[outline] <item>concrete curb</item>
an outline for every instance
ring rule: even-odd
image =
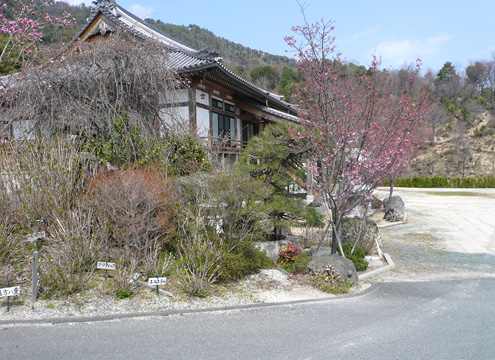
[[[89,317],[84,317],[40,319],[0,320],[0,325],[33,324],[56,324],[79,323],[102,321],[107,321],[132,318],[151,317],[191,314],[239,310],[246,309],[256,309],[283,306],[290,306],[311,303],[320,303],[364,296],[376,290],[376,285],[371,284],[371,286],[360,292],[352,294],[341,295],[333,297],[318,298],[298,300],[282,302],[262,303],[256,303],[240,305],[194,309],[167,310],[151,312],[135,313],[113,314]]]
[[[359,281],[365,280],[366,279],[370,277],[392,269],[395,268],[395,264],[392,259],[388,253],[384,253],[384,258],[388,265],[384,266],[368,272],[358,275]]]

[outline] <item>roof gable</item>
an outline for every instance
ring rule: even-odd
[[[93,4],[91,15],[87,24],[69,45],[64,52],[72,48],[79,41],[86,41],[92,37],[100,35],[104,36],[109,32],[115,32],[120,27],[138,38],[156,41],[170,51],[171,66],[177,69],[178,73],[188,73],[209,71],[211,76],[220,76],[230,82],[235,83],[237,88],[245,89],[245,95],[249,95],[261,102],[268,108],[274,106],[279,113],[281,109],[290,114],[296,114],[297,110],[293,105],[283,101],[281,97],[258,87],[230,71],[221,64],[223,60],[217,53],[205,50],[196,50],[175,39],[118,5],[115,0],[95,0]],[[292,115],[290,120],[294,119]]]

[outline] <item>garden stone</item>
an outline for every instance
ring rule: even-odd
[[[383,205],[385,210],[392,209],[396,209],[402,212],[403,213],[405,209],[405,206],[403,201],[401,197],[399,196],[392,196],[391,198],[387,197],[383,200]]]
[[[256,241],[255,246],[261,250],[263,250],[272,261],[276,261],[278,257],[280,247],[287,245],[290,241],[286,240],[279,240],[277,241],[257,242]]]
[[[334,254],[329,256],[320,256],[312,258],[309,263],[308,267],[311,273],[315,274],[320,270],[325,269],[329,265],[333,266],[343,279],[349,281],[354,285],[358,283],[358,277],[356,269],[354,263],[350,260],[339,255]]]
[[[383,204],[385,209],[385,214],[384,219],[390,222],[401,221],[404,219],[404,214],[405,206],[403,200],[398,196],[392,196],[391,199],[387,198],[383,200]]]
[[[399,211],[395,209],[390,209],[385,212],[385,214],[384,219],[388,221],[388,222],[392,222],[403,221],[404,217],[404,213]]]
[[[311,257],[319,257],[328,256],[332,254],[332,250],[331,247],[320,247],[319,251],[317,253],[313,252],[317,250],[316,249],[311,253]]]

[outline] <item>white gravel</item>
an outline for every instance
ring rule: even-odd
[[[83,295],[77,294],[66,300],[38,300],[33,310],[28,300],[23,304],[16,304],[7,313],[4,305],[0,310],[0,323],[23,320],[66,319],[85,317],[94,317],[125,314],[139,314],[166,311],[184,311],[217,308],[232,307],[251,304],[285,302],[311,299],[334,298],[338,295],[325,293],[308,286],[302,286],[281,271],[274,269],[269,270],[262,270],[259,274],[251,275],[233,290],[227,290],[220,295],[210,296],[203,299],[198,298],[182,300],[176,300],[163,295],[158,295],[153,291],[146,289],[141,289],[137,295],[130,299],[118,299],[98,298],[89,291]],[[362,291],[370,286],[368,283],[351,288],[350,294]]]

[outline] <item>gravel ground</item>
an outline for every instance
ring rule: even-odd
[[[393,193],[402,197],[406,205],[407,219],[405,224],[385,228],[381,228],[382,250],[390,254],[397,267],[393,270],[373,277],[370,281],[423,281],[486,278],[495,278],[495,189],[411,189],[399,188]],[[377,195],[382,198],[386,196],[386,191],[382,190]]]
[[[15,321],[51,319],[64,319],[113,315],[147,313],[165,311],[186,311],[213,308],[228,307],[264,303],[271,303],[326,298],[334,298],[339,296],[322,292],[312,287],[301,283],[301,279],[294,277],[275,269],[269,269],[248,277],[238,286],[234,288],[217,289],[217,293],[204,299],[174,299],[162,294],[157,295],[155,291],[147,289],[140,290],[133,298],[119,300],[99,297],[90,291],[72,296],[66,300],[37,300],[33,311],[29,300],[15,303],[6,313],[6,302],[3,302],[0,311],[0,324]],[[369,282],[351,288],[350,293],[358,293],[369,287]]]
[[[382,243],[382,250],[390,254],[396,265],[395,269],[372,276],[358,286],[351,288],[351,293],[358,293],[370,287],[372,282],[451,280],[456,279],[495,278],[495,189],[446,190],[406,189],[395,189],[395,195],[400,195],[406,204],[407,218],[406,223],[381,229]],[[204,299],[173,299],[163,295],[158,295],[147,289],[143,289],[131,299],[118,300],[99,297],[89,291],[83,295],[78,294],[67,300],[38,300],[33,311],[28,300],[17,301],[7,314],[5,298],[0,302],[0,323],[22,320],[91,317],[119,314],[145,313],[169,310],[182,311],[259,303],[269,303],[310,299],[336,297],[336,295],[326,294],[301,283],[300,279],[291,278],[277,270],[264,270],[260,273],[249,277],[239,287],[222,289],[215,294]],[[377,193],[380,198],[386,197],[386,191],[382,190]]]

